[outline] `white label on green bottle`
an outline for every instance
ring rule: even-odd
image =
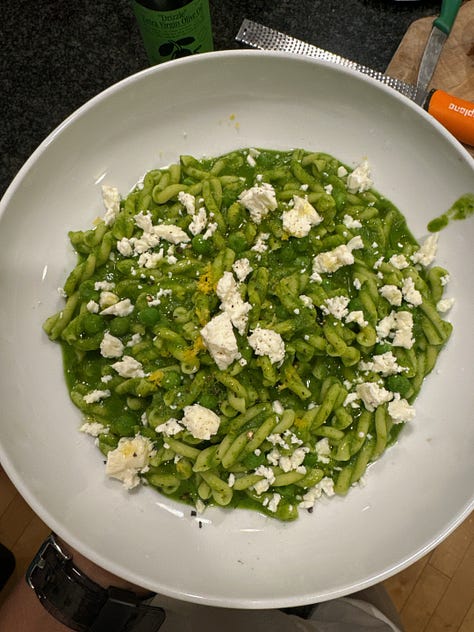
[[[153,64],[183,57],[198,53],[212,51],[213,47],[212,33],[208,0],[192,0],[189,4],[176,10],[166,11],[149,10],[134,0],[133,5],[134,11],[149,60]]]

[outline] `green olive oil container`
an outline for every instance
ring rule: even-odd
[[[133,8],[149,61],[153,65],[159,63],[213,50],[213,43],[209,4],[209,0],[132,0]]]

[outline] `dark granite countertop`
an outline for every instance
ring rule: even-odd
[[[120,80],[147,67],[148,63],[129,0],[77,0],[71,3],[60,0],[18,0],[3,4],[0,28],[1,54],[0,194],[1,196],[24,162],[47,135],[75,110],[101,91]],[[251,19],[381,71],[385,69],[410,23],[420,17],[437,14],[441,1],[349,0],[210,0],[215,50],[240,48],[234,38],[244,18]]]

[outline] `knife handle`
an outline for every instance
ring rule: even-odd
[[[474,103],[451,95],[441,90],[432,90],[424,106],[426,110],[460,141],[468,145],[474,146]]]
[[[456,18],[457,14],[462,3],[462,0],[443,0],[440,14],[438,18],[434,20],[433,26],[437,27],[439,29],[447,35],[449,35],[452,27]]]

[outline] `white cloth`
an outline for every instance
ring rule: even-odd
[[[294,615],[289,615],[277,610],[243,610],[219,608],[184,602],[161,596],[153,598],[153,605],[161,606],[166,612],[166,620],[159,632],[231,632],[298,632],[403,632],[373,605],[359,599],[341,598],[319,604],[309,619],[303,619]]]

